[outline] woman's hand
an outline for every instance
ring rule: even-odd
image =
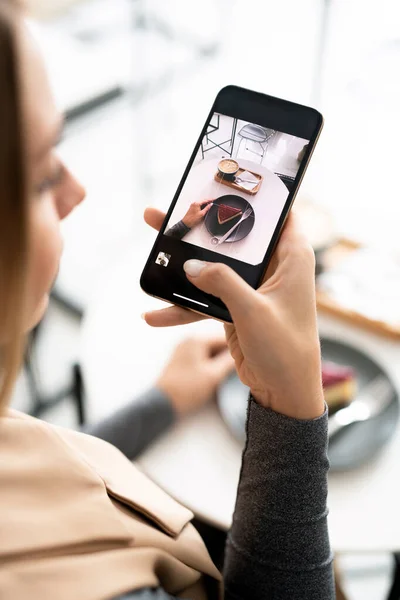
[[[295,216],[291,213],[261,287],[256,291],[226,265],[218,263],[205,263],[195,260],[185,262],[185,270],[189,280],[200,289],[218,297],[226,304],[235,324],[225,326],[227,342],[239,376],[243,383],[249,386],[254,398],[259,404],[291,417],[302,419],[310,419],[321,415],[325,408],[322,388],[320,347],[317,325],[315,290],[315,260],[312,248],[298,227]],[[178,306],[145,314],[146,323],[155,326],[167,326],[187,323],[203,318]],[[146,222],[157,229],[161,226],[164,217],[163,212],[148,208],[145,214]]]
[[[187,227],[192,228],[196,225],[200,223],[210,209],[212,205],[213,200],[200,200],[202,201],[193,202],[190,206],[186,214],[182,220]]]
[[[227,348],[226,340],[222,338],[212,339],[186,339],[177,347],[164,371],[158,380],[156,386],[168,396],[178,415],[183,415],[204,405],[214,396],[218,387],[230,372],[234,370],[234,362]]]

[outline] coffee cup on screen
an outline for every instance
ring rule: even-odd
[[[218,170],[220,175],[225,179],[233,181],[239,169],[239,165],[236,160],[232,159],[225,158],[220,161],[218,165]]]

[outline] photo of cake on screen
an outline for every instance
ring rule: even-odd
[[[210,122],[198,153],[175,205],[164,234],[214,252],[254,265],[262,262],[289,194],[293,188],[295,179],[307,148],[308,140],[272,129],[215,113]]]

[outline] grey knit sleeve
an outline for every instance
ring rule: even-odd
[[[224,570],[226,590],[225,600],[331,600],[335,598],[332,560],[327,527],[327,473],[329,466],[327,455],[327,413],[314,420],[298,420],[289,418],[262,407],[250,399],[247,423],[247,441],[243,456],[240,480],[232,528],[228,537]]]
[[[176,421],[176,415],[169,399],[166,395],[156,388],[152,388],[121,409],[99,423],[86,428],[85,433],[95,436],[111,443],[119,449],[130,459],[134,459],[152,442],[169,428]]]
[[[182,221],[180,221],[164,232],[164,235],[175,238],[176,239],[183,239],[183,238],[191,229]]]

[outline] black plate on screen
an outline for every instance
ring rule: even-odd
[[[212,206],[205,217],[205,224],[208,231],[212,236],[222,237],[224,235],[231,229],[240,218],[233,219],[221,225],[219,224],[217,216],[218,212],[218,205],[225,204],[240,209],[243,214],[248,207],[252,210],[252,214],[237,227],[225,241],[228,242],[233,242],[241,240],[247,236],[251,231],[254,225],[255,216],[254,211],[250,203],[242,197],[235,195],[224,195],[215,200],[214,201]]]
[[[398,394],[391,381],[381,367],[371,358],[356,348],[337,341],[321,337],[322,357],[326,360],[353,367],[357,376],[358,390],[361,391],[363,387],[379,375],[385,376],[391,384],[393,390],[392,399],[388,406],[377,416],[366,421],[352,424],[333,437],[329,444],[329,457],[331,464],[331,470],[341,471],[357,467],[371,459],[387,442],[392,436],[395,431],[399,417],[399,399]],[[240,442],[244,444],[248,388],[234,375],[227,379],[221,386],[218,396],[218,404],[222,417],[233,434]]]

